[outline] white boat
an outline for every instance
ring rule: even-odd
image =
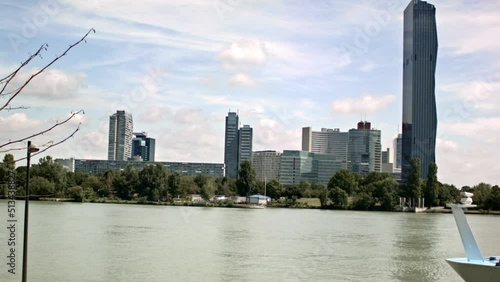
[[[482,255],[465,216],[463,209],[476,207],[477,206],[472,204],[472,193],[462,192],[461,204],[452,204],[447,206],[451,207],[458,228],[467,257],[463,258],[450,258],[446,260],[451,267],[467,282],[496,282],[500,281],[500,256],[485,257]]]

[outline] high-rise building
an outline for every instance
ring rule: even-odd
[[[288,150],[284,150],[281,156],[279,182],[285,185],[298,185],[303,181],[307,181],[311,183],[327,184],[333,175],[338,171],[342,169],[336,161],[334,155],[330,154],[323,154],[304,151]]]
[[[117,111],[116,113],[110,116],[109,126],[108,147],[108,160],[128,160],[131,156],[133,128],[133,124],[132,115],[124,111]]]
[[[281,158],[281,154],[282,153],[270,150],[264,151],[257,151],[252,153],[252,167],[254,168],[256,175],[256,179],[262,181],[274,179],[279,180],[279,174]]]
[[[393,169],[393,164],[390,157],[391,156],[391,152],[390,148],[385,149],[387,150],[381,152],[381,172],[384,173],[388,173],[392,174],[394,172]]]
[[[389,160],[390,152],[390,148],[385,149],[387,150],[381,152],[381,162],[383,163],[387,163],[391,162]]]
[[[393,141],[393,148],[394,154],[393,153],[394,160],[393,158],[394,168],[396,168],[401,169],[402,161],[402,134],[398,134],[398,135]]]
[[[348,150],[349,136],[349,132],[340,132],[339,128],[332,129],[326,128],[322,128],[321,131],[312,131],[310,127],[304,127],[302,131],[302,150],[311,152],[315,153],[326,154],[330,154],[335,155],[336,162],[345,169],[347,169]]]
[[[402,136],[402,179],[404,183],[407,179],[412,159],[419,158],[421,165],[420,169],[422,179],[427,177],[429,164],[435,161],[435,155],[437,120],[435,92],[435,75],[438,45],[436,22],[435,16],[436,12],[435,6],[424,1],[412,0],[404,11],[404,39],[403,62],[403,108],[402,125],[403,129]]]
[[[252,159],[252,146],[253,134],[253,130],[249,125],[245,125],[239,129],[238,138],[238,143],[239,147],[238,154],[238,162],[239,164],[244,161],[251,161]]]
[[[132,134],[135,136],[132,140],[132,158],[139,158],[144,161],[151,162],[155,162],[155,139],[148,137],[146,132],[138,132]]]
[[[381,130],[376,130],[371,128],[371,123],[366,121],[362,121],[358,123],[357,129],[353,129],[349,130],[348,162],[348,169],[353,172],[365,175],[371,172],[381,172]]]
[[[226,118],[225,127],[225,148],[224,153],[225,175],[229,178],[236,179],[238,176],[239,163],[238,159],[239,155],[239,141],[238,132],[239,120],[237,112],[229,112]]]

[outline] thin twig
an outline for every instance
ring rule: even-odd
[[[55,58],[41,69],[37,72],[31,75],[30,78],[21,85],[16,92],[12,94],[12,95],[4,105],[0,107],[0,111],[7,107],[12,100],[28,85],[33,78],[37,76],[54,63],[62,57],[66,55],[71,49],[79,44],[83,41],[85,41],[85,39],[92,30],[95,34],[95,30],[92,28],[78,41],[70,46],[60,55]],[[31,55],[27,62],[23,63],[18,69],[8,76],[0,81],[1,82],[8,78],[8,79],[0,92],[1,95],[7,85],[15,76],[19,70],[23,67],[32,59],[34,55]],[[44,45],[37,51],[36,55],[43,49]]]
[[[74,131],[68,136],[62,140],[56,143],[51,144],[51,145],[46,148],[35,153],[31,154],[32,157],[42,153],[48,150],[53,147],[63,143],[74,136],[76,133],[77,132],[79,131],[81,123],[80,123]],[[28,157],[24,157],[13,161],[14,163],[23,160],[24,160]]]
[[[0,148],[16,143],[18,143],[37,136],[42,135],[52,130],[57,127],[66,123],[70,120],[75,116],[82,113],[84,114],[84,111],[82,110],[77,111],[79,112],[72,112],[72,113],[68,118],[61,122],[57,122],[56,124],[51,127],[47,129],[31,135],[23,138],[12,141],[10,141],[4,144],[0,145]]]

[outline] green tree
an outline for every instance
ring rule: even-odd
[[[128,165],[126,168],[113,178],[113,187],[116,192],[116,196],[124,200],[131,200],[136,190],[137,185],[139,185],[139,175],[136,169],[132,165]]]
[[[54,184],[55,189],[54,193],[59,193],[60,195],[65,194],[66,184],[66,174],[67,172],[61,164],[54,161],[52,157],[47,156],[40,159],[38,164],[34,164],[30,169],[30,174],[34,177],[36,176],[45,178],[50,182]]]
[[[371,195],[373,199],[375,207],[382,210],[388,211],[392,211],[398,203],[398,191],[399,185],[393,177],[389,176],[376,182],[372,184],[373,186],[372,194]]]
[[[492,187],[491,190],[489,197],[486,202],[486,205],[488,209],[496,210],[500,210],[500,187],[496,185]]]
[[[357,191],[359,185],[358,180],[355,173],[350,172],[346,170],[340,170],[335,173],[330,180],[327,187],[330,191],[337,187],[343,190],[349,195],[350,195],[356,191]]]
[[[369,194],[364,192],[361,192],[356,194],[353,198],[352,208],[356,210],[370,210],[374,208],[374,203],[375,205],[374,199]]]
[[[254,170],[251,165],[251,161],[244,161],[240,163],[239,177],[236,182],[237,191],[240,196],[248,196],[253,189],[254,191],[256,184],[256,175]]]
[[[486,204],[491,193],[491,185],[486,183],[481,182],[473,187],[472,188],[472,193],[474,194],[473,198],[474,204],[476,204],[480,207],[485,208],[485,204]]]
[[[210,177],[206,175],[202,174],[198,175],[194,178],[194,181],[198,187],[200,196],[205,200],[208,201],[214,196],[215,189],[214,184]]]
[[[74,199],[74,201],[79,202],[83,202],[83,201],[85,197],[83,189],[81,186],[75,186],[68,188],[67,193],[69,197]]]
[[[438,186],[438,194],[437,199],[438,205],[442,206],[446,206],[446,204],[451,203],[456,203],[460,198],[460,192],[454,185],[438,183],[437,188]]]
[[[98,176],[94,175],[88,175],[85,180],[81,183],[79,184],[81,185],[83,189],[89,188],[95,193],[96,193],[106,187],[105,186],[105,185]]]
[[[438,191],[438,187],[439,183],[437,177],[437,165],[433,162],[429,164],[428,175],[424,191],[424,197],[428,208],[430,208],[435,204],[437,197]]]
[[[181,175],[180,178],[180,190],[181,190],[183,194],[187,195],[199,193],[199,190],[197,185],[194,181],[194,178],[190,176],[185,175]]]
[[[284,190],[284,191],[283,195],[290,199],[294,198],[295,199],[299,199],[303,197],[303,192],[301,188],[299,186],[295,185],[289,185],[291,186],[287,186]]]
[[[338,187],[334,187],[329,193],[329,196],[333,207],[342,209],[347,208],[348,202],[348,195],[346,191]]]
[[[421,197],[421,189],[422,183],[420,171],[420,160],[419,158],[415,158],[413,159],[412,159],[408,177],[407,183],[405,184],[406,190],[405,196],[409,198],[417,199]]]
[[[115,177],[116,178],[120,175],[120,171],[113,171],[109,170],[102,174],[101,178],[100,178],[104,185],[104,186],[97,194],[101,197],[110,197],[112,198],[115,194],[116,193],[113,182],[114,182]]]
[[[169,193],[171,199],[173,199],[177,197],[183,195],[184,197],[184,192],[181,188],[181,176],[177,173],[173,173],[168,176],[168,195]]]
[[[282,194],[282,189],[281,185],[278,180],[275,179],[269,180],[266,185],[266,196],[268,196],[272,199],[278,199]]]
[[[8,153],[7,155],[6,153],[3,159],[2,166],[3,167],[9,170],[15,170],[15,166],[14,157],[13,155]]]
[[[236,192],[234,188],[233,189],[231,185],[232,183],[234,187],[234,181],[226,177],[217,177],[215,180],[216,192],[214,192],[218,195],[232,196],[236,195]]]
[[[165,194],[165,191],[167,191],[168,175],[168,171],[166,167],[160,164],[153,165],[147,165],[138,173],[139,183],[136,187],[136,191],[140,197],[146,197],[150,201],[158,201],[161,195]]]
[[[54,183],[43,177],[39,176],[36,176],[30,179],[30,195],[36,196],[49,197],[53,195],[56,191],[56,188]]]
[[[16,173],[15,172],[15,167],[14,156],[11,154],[6,154],[4,157],[3,161],[0,166],[0,195],[3,196],[7,196],[8,192],[8,184],[11,177],[11,173],[15,178]]]

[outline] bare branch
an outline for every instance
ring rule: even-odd
[[[69,135],[65,138],[59,141],[50,145],[44,149],[32,154],[31,156],[35,156],[44,152],[48,150],[53,147],[63,143],[74,136],[79,130],[80,128],[81,123],[79,123],[79,124],[75,130]],[[23,160],[24,160],[28,157],[24,157],[13,161],[14,163]]]
[[[3,110],[9,111],[14,110],[25,109],[29,109],[29,107],[24,106],[20,106],[14,107],[9,106]]]
[[[48,132],[52,130],[57,127],[66,123],[79,114],[84,114],[84,110],[80,110],[76,112],[72,112],[72,114],[66,119],[61,122],[56,122],[56,124],[49,128],[39,132],[23,138],[7,142],[7,143],[0,145],[0,148],[16,143],[18,143],[43,134]]]
[[[94,32],[96,31],[92,28],[78,41],[70,46],[60,55],[55,58],[41,69],[37,72],[31,75],[29,79],[17,89],[3,106],[0,106],[0,111],[7,107],[12,100],[30,83],[30,81],[41,73],[62,57],[66,55],[71,49],[79,44],[86,39],[90,32]],[[23,67],[36,56],[45,48],[49,45],[44,44],[39,50],[26,61],[15,71],[6,77],[1,80],[0,82],[6,81],[0,93],[0,95],[4,91],[6,87],[15,76],[19,70]]]
[[[6,87],[16,74],[33,59],[39,55],[43,50],[47,50],[48,45],[47,44],[43,44],[38,50],[19,66],[19,68],[12,72],[12,73],[1,79],[0,80],[0,84],[3,83],[5,83],[1,91],[0,90],[0,94],[3,93]]]

